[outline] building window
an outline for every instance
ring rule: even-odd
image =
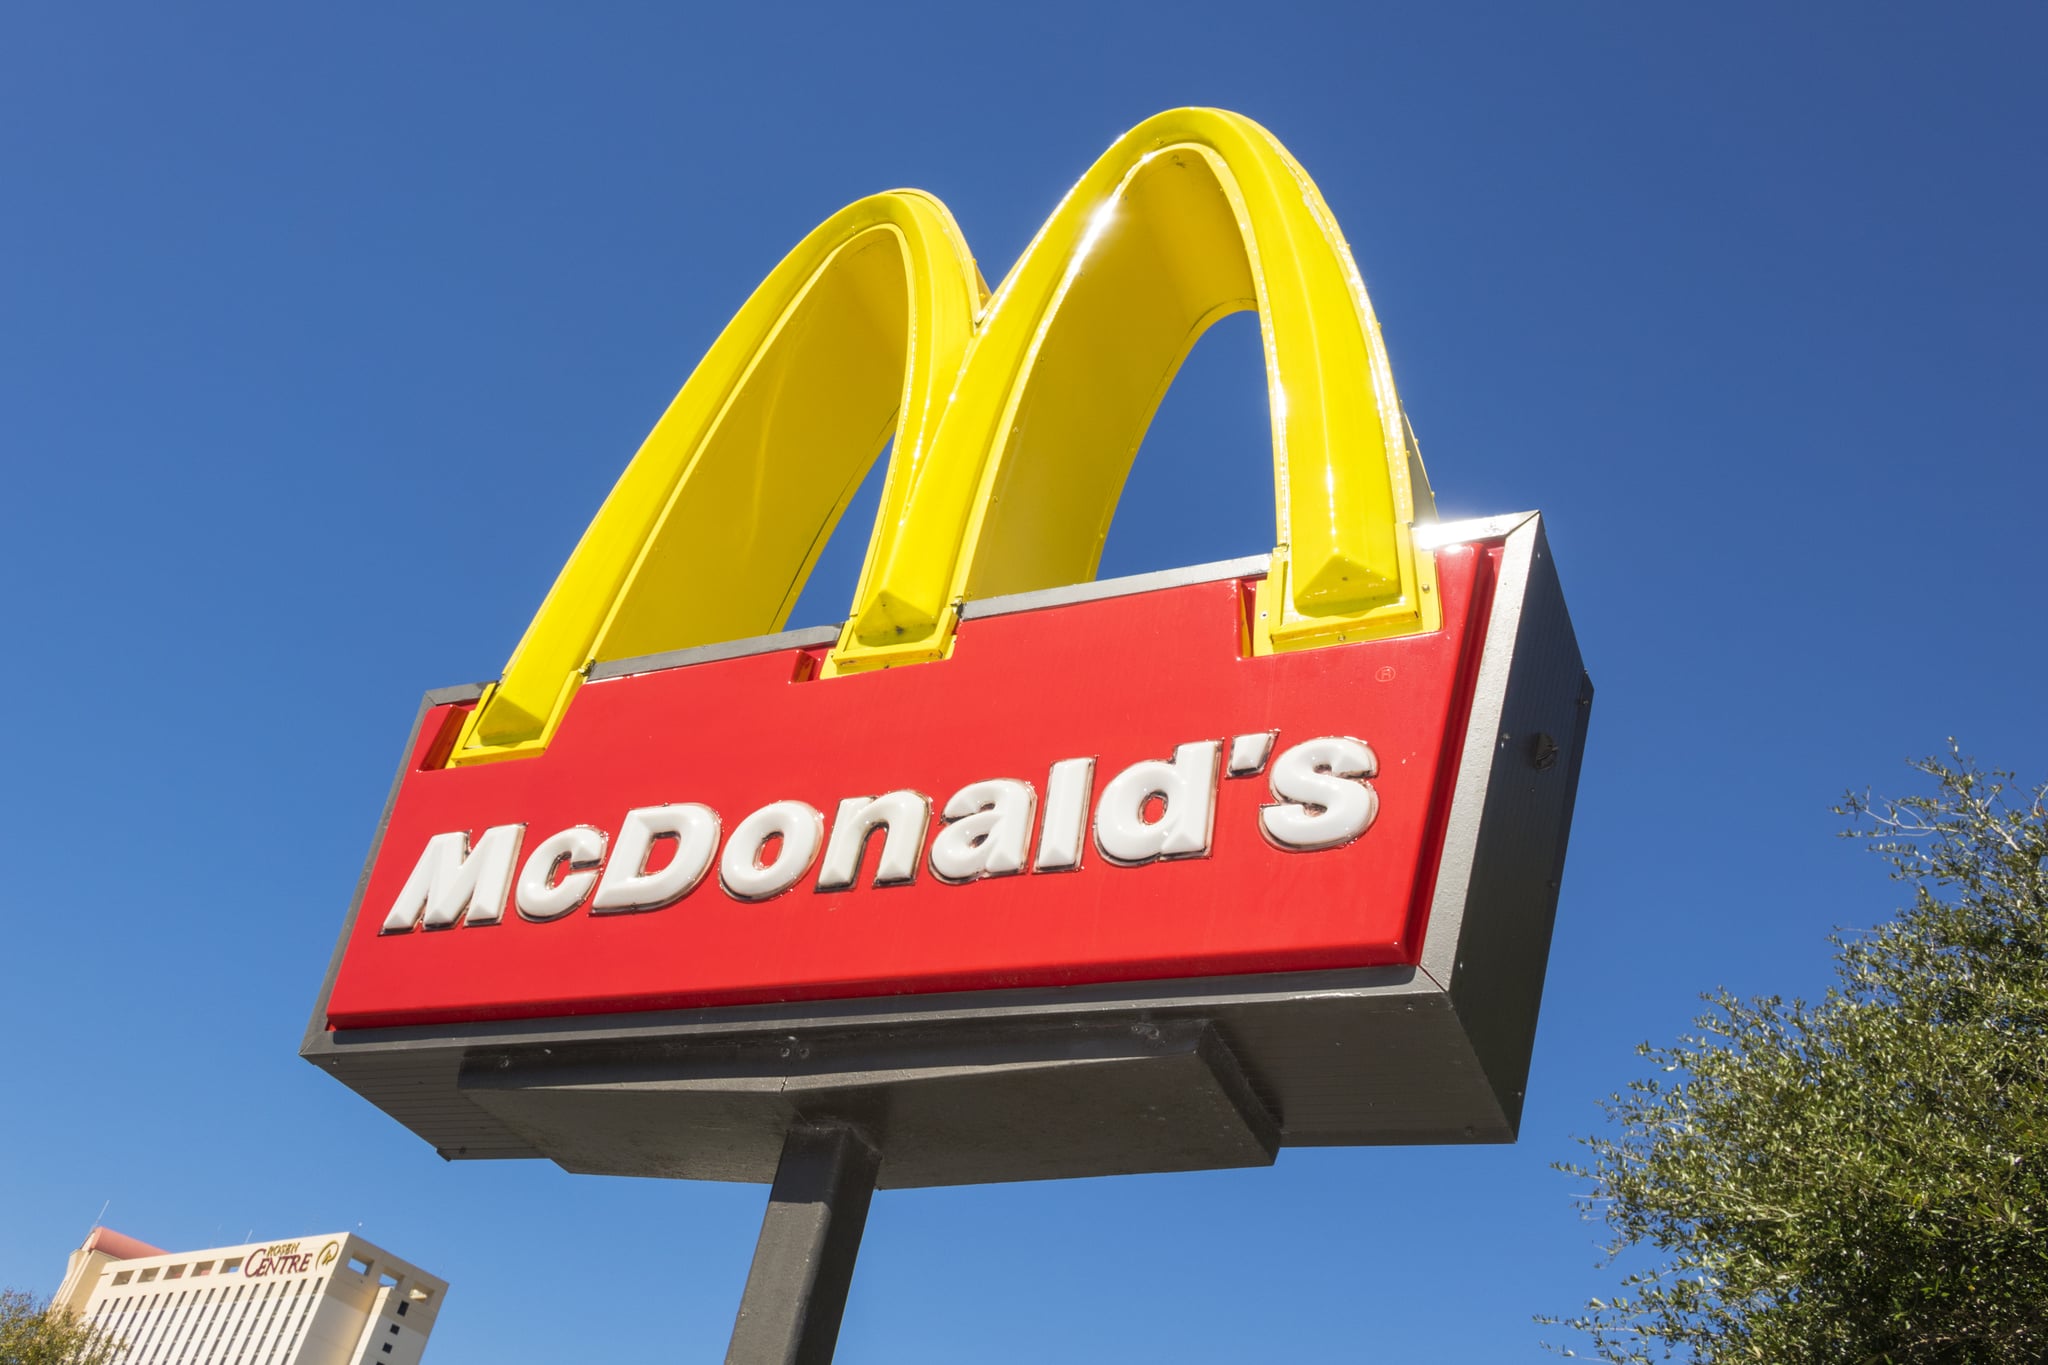
[[[133,1277],[134,1272],[130,1270],[125,1270],[116,1273],[112,1282],[116,1287],[128,1284]]]
[[[381,1350],[383,1354],[390,1354],[392,1351],[392,1344],[387,1342],[382,1346]]]
[[[152,1282],[156,1279],[159,1272],[159,1268],[153,1267],[141,1271],[139,1277],[139,1282],[144,1283]]]
[[[235,1257],[222,1261],[220,1268],[220,1273],[225,1274],[233,1273],[243,1265],[243,1257]]]
[[[192,1273],[195,1277],[209,1274],[212,1270],[214,1262],[209,1261],[203,1261],[195,1264],[192,1269]]]
[[[183,1276],[187,1267],[183,1264],[171,1266],[166,1270],[164,1278],[167,1280],[174,1280]]]
[[[408,1312],[409,1306],[409,1301],[401,1301],[397,1306],[396,1313],[400,1316],[404,1316]]]
[[[400,1325],[396,1323],[391,1323],[389,1329],[390,1333],[394,1335],[398,1334],[400,1330]]]
[[[348,1263],[350,1270],[359,1275],[367,1276],[371,1269],[372,1263],[366,1259],[351,1256]]]

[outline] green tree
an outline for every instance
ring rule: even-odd
[[[1606,1101],[1607,1134],[1584,1139],[1591,1163],[1557,1166],[1591,1185],[1579,1206],[1608,1227],[1607,1257],[1625,1271],[1616,1297],[1592,1300],[1578,1317],[1540,1320],[1578,1330],[1603,1361],[1769,1362],[1773,1365],[1925,1365],[1930,1362],[2040,1362],[2048,1357],[2048,814],[2048,785],[2024,792],[2009,773],[1982,772],[1951,745],[1951,757],[1913,765],[1933,781],[1930,793],[1892,801],[1853,796],[1838,811],[1911,891],[1911,905],[1871,933],[1836,932],[1838,982],[1819,1003],[1710,995],[1711,1011],[1673,1046],[1641,1045],[1650,1073]]]
[[[116,1338],[65,1313],[50,1313],[48,1302],[16,1289],[0,1289],[0,1365],[110,1365],[120,1359],[125,1348]]]

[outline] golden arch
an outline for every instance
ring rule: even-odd
[[[496,684],[481,698],[450,760],[474,763],[539,751],[560,721],[589,663],[767,633],[780,628],[819,552],[876,455],[897,432],[891,483],[913,475],[926,456],[935,407],[953,381],[986,289],[950,213],[931,196],[905,190],[866,198],[831,216],[781,261],[713,344],[624,471],[565,565]]]
[[[1091,579],[1131,461],[1161,397],[1195,340],[1220,316],[1256,308],[1264,341],[1273,432],[1277,540],[1254,647],[1263,652],[1433,629],[1437,621],[1430,558],[1413,550],[1409,526],[1434,510],[1370,305],[1351,255],[1313,182],[1272,136],[1252,121],[1220,110],[1182,109],[1155,116],[1117,141],[1066,196],[991,299],[951,217],[935,198],[904,190],[861,200],[821,225],[781,262],[719,337],[621,477],[450,756],[457,763],[512,757],[544,747],[589,663],[780,630],[823,542],[893,428],[896,440],[858,591],[828,672],[857,671],[940,658],[950,647],[960,600]]]

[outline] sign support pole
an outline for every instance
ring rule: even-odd
[[[830,1365],[879,1167],[879,1153],[866,1135],[847,1122],[796,1122],[787,1132],[726,1358],[726,1365]]]

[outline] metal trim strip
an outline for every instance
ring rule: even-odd
[[[1538,517],[1539,513],[1532,511],[1415,525],[1412,533],[1413,545],[1419,550],[1434,550],[1451,545],[1486,539],[1504,539],[1529,521]]]
[[[1541,522],[1531,515],[1506,534],[1453,794],[1438,864],[1437,878],[1424,935],[1421,969],[1442,989],[1449,991],[1456,968],[1460,934],[1501,727],[1531,567]]]
[[[586,680],[592,683],[630,676],[793,649],[812,648],[836,644],[840,635],[839,626],[815,626],[786,631],[777,634],[698,646],[620,660],[598,662],[591,665]]]
[[[1263,553],[1235,559],[963,602],[960,607],[960,620],[964,621],[1046,609],[1126,595],[1263,574],[1269,570],[1271,555]]]
[[[1397,966],[1282,974],[1141,981],[1083,986],[982,990],[911,996],[887,996],[539,1019],[355,1029],[321,1035],[318,1050],[494,1047],[516,1044],[565,1044],[592,1037],[618,1040],[743,1032],[769,1034],[825,1026],[897,1027],[996,1018],[1056,1018],[1102,1011],[1174,1007],[1216,1008],[1313,999],[1336,1000],[1402,995],[1438,995],[1438,986],[1413,967]]]

